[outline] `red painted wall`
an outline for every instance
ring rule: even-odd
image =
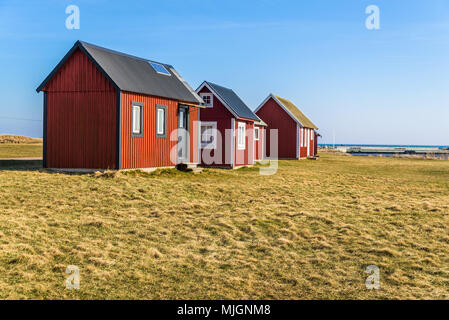
[[[168,167],[176,165],[177,139],[176,129],[178,128],[178,101],[128,92],[122,92],[122,125],[121,146],[122,152],[121,163],[123,169],[136,168]],[[189,123],[190,145],[189,156],[191,162],[197,163],[198,153],[197,144],[198,146],[198,108],[194,107],[189,107]],[[132,101],[140,102],[144,103],[143,137],[132,137],[131,132],[131,111]],[[156,137],[156,104],[167,106],[167,134],[165,138],[160,138]],[[175,154],[173,155],[175,162],[172,161],[170,154],[174,149]]]
[[[317,139],[316,134],[313,129],[307,128],[301,128],[300,130],[301,134],[300,136],[300,140],[302,139],[303,143],[303,147],[302,148],[300,143],[300,158],[303,158],[312,157],[316,155],[316,141],[317,143],[316,137]],[[310,148],[308,151],[307,144],[308,143],[310,144]],[[310,135],[307,134],[307,132],[310,132]]]
[[[234,166],[244,166],[253,164],[254,154],[254,131],[253,133],[254,126],[254,122],[245,121],[241,120],[235,120],[235,155]],[[245,141],[245,150],[239,150],[238,145],[238,122],[243,122],[246,124],[245,129],[246,134]]]
[[[301,139],[299,146],[300,146],[300,158],[307,158],[307,128],[300,128],[300,141]],[[302,140],[302,145],[301,147],[301,142]]]
[[[201,149],[201,153],[204,154],[210,155],[210,157],[215,157],[216,151],[218,155],[221,153],[220,161],[217,161],[211,164],[204,163],[204,159],[202,159],[202,164],[210,166],[218,166],[231,167],[231,154],[226,154],[226,130],[231,130],[231,121],[234,117],[228,110],[219,100],[215,95],[213,98],[213,108],[202,108],[200,111],[200,120],[204,122],[217,122],[217,131],[221,132],[222,141],[217,141],[217,150],[205,150]],[[199,93],[210,93],[208,88],[204,87]],[[227,150],[231,150],[229,145]]]
[[[208,166],[227,167],[231,167],[231,148],[230,141],[226,142],[226,130],[231,130],[232,124],[232,119],[235,119],[234,124],[235,128],[234,147],[234,165],[237,166],[249,165],[253,164],[253,155],[254,151],[253,138],[253,131],[254,122],[236,119],[232,113],[222,104],[218,98],[214,95],[213,100],[213,107],[203,108],[200,111],[200,120],[203,122],[217,122],[217,129],[221,134],[222,140],[217,142],[217,150],[202,150],[203,159],[202,164]],[[246,146],[245,150],[238,150],[238,142],[237,138],[238,130],[238,122],[246,122]],[[204,163],[204,154],[209,154],[213,157],[216,151],[219,155],[221,151],[221,160],[210,164]],[[199,93],[211,93],[207,87],[203,87]]]
[[[293,159],[297,158],[296,152],[297,128],[297,123],[271,98],[255,113],[267,124],[266,131],[266,153],[269,158],[270,154],[270,129],[278,129],[278,158],[283,159]]]
[[[77,50],[72,55],[47,84],[43,89],[47,94],[46,163],[48,168],[82,168],[95,169],[116,168],[116,94],[115,89],[103,75],[81,51]]]
[[[239,166],[252,165],[254,157],[254,139],[253,134],[254,122],[245,121],[241,120],[236,120],[235,123],[235,160],[234,162],[235,166]],[[238,123],[243,121],[246,125],[245,129],[246,133],[245,141],[246,141],[244,150],[238,150]]]
[[[264,142],[265,131],[265,127],[261,126],[256,126],[260,128],[259,135],[259,140],[255,141],[255,160],[263,160]]]

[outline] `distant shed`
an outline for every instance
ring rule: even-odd
[[[281,159],[301,159],[316,156],[317,152],[318,141],[317,126],[296,107],[290,100],[271,94],[260,104],[260,105],[255,111],[256,115],[266,122],[267,126],[266,147],[266,155],[270,158],[270,134],[267,133],[274,129],[278,129],[278,153],[277,157]]]

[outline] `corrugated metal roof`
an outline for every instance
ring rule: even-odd
[[[311,128],[317,130],[318,130],[318,127],[308,118],[289,100],[278,96],[277,95],[275,96],[282,104],[296,119],[299,122],[304,126],[302,127]]]
[[[238,117],[248,119],[259,121],[260,120],[257,115],[255,115],[253,111],[252,112],[249,108],[233,90],[213,83],[205,81],[209,86],[213,90],[215,94],[217,94]]]
[[[72,49],[79,48],[86,52],[110,79],[120,90],[172,99],[180,101],[189,102],[197,104],[204,102],[196,93],[180,76],[171,65],[155,62],[162,65],[169,71],[170,75],[158,74],[150,64],[151,60],[141,58],[111,50],[81,41],[77,41]],[[68,54],[39,87],[37,91],[40,91],[70,55]]]

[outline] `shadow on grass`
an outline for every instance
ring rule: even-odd
[[[75,168],[73,171],[69,170],[47,169],[43,168],[43,160],[15,159],[6,159],[4,160],[0,160],[0,171],[31,171],[44,172],[50,174],[80,175],[90,175],[99,178],[115,178],[121,175],[136,177],[134,176],[145,177],[159,177],[157,176],[173,177],[184,176],[193,174],[191,170],[187,171],[183,171],[172,168],[161,168],[151,172],[137,169],[135,170],[123,170],[121,171],[105,169],[91,170],[87,169],[78,171]]]
[[[36,171],[43,170],[42,163],[44,162],[41,160],[31,160],[23,159],[25,160],[16,159],[12,159],[10,160],[0,160],[0,170],[17,171]]]
[[[57,174],[57,173],[61,174],[74,175],[81,175],[92,174],[93,172],[60,171],[47,169],[43,168],[43,160],[17,159],[5,159],[0,161],[0,171],[35,171],[48,173],[53,174]]]

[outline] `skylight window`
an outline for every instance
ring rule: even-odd
[[[152,62],[149,62],[150,64],[153,68],[158,74],[162,74],[164,75],[171,76],[170,72],[161,64],[156,63]]]

